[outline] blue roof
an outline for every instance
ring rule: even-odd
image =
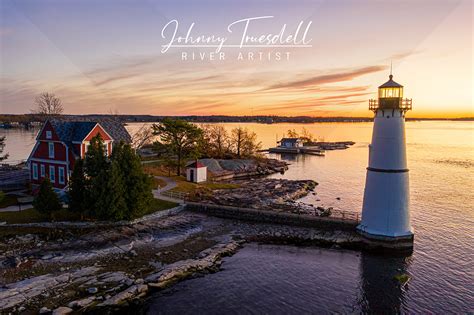
[[[94,127],[98,124],[111,136],[113,140],[118,142],[123,141],[127,143],[131,143],[131,137],[125,128],[122,123],[110,120],[96,121],[75,121],[53,120],[49,120],[59,138],[63,142],[67,143],[74,142],[82,142],[87,135],[91,132]]]
[[[297,143],[295,142],[302,140],[299,138],[283,138],[279,141],[282,142],[286,142]]]

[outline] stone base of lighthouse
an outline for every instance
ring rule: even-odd
[[[414,235],[410,223],[409,200],[409,175],[408,170],[394,170],[376,169],[368,167],[367,171],[366,184],[364,194],[364,200],[362,212],[362,220],[357,228],[359,233],[376,244],[377,243],[384,247],[409,248],[413,246]]]

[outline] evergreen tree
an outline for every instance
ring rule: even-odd
[[[49,179],[45,178],[40,185],[39,192],[33,203],[34,208],[41,213],[50,216],[53,212],[58,211],[62,208],[60,201],[57,195],[54,191],[51,183]]]
[[[107,169],[108,165],[108,162],[105,148],[104,143],[99,133],[98,135],[91,139],[89,147],[88,147],[84,163],[84,170],[87,175],[92,178],[97,177],[99,173],[103,170]]]
[[[124,179],[118,162],[114,161],[110,165],[110,169],[103,169],[93,180],[93,191],[94,199],[93,208],[98,218],[104,220],[117,220],[128,219],[130,218],[125,199],[126,188],[124,183]]]
[[[74,169],[72,175],[70,179],[69,190],[69,210],[79,213],[84,214],[88,208],[88,198],[89,196],[87,188],[87,181],[84,172],[84,162],[81,158],[75,162]]]
[[[103,220],[116,220],[129,219],[140,216],[149,211],[153,201],[151,177],[144,173],[140,159],[130,145],[122,142],[114,146],[113,153],[109,162],[104,148],[102,139],[98,136],[93,138],[89,147],[84,161],[77,161],[71,178],[69,197],[70,197],[70,207],[72,211],[77,211],[83,214]]]
[[[202,137],[202,130],[195,125],[186,121],[178,119],[165,118],[162,122],[153,125],[153,133],[155,136],[159,136],[160,140],[158,142],[166,146],[170,153],[176,156],[177,162],[177,176],[181,175],[181,169],[184,165],[186,159],[191,157],[196,158],[199,152],[198,151],[199,148],[197,144]]]
[[[148,211],[152,204],[153,196],[151,191],[152,189],[152,184],[151,179],[143,170],[140,158],[128,144],[122,142],[115,146],[112,155],[112,160],[117,163],[122,174],[122,175],[126,189],[124,195],[127,206],[128,212],[127,218],[131,218],[141,216]]]

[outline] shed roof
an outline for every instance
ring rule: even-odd
[[[186,164],[186,168],[201,168],[206,167],[205,165],[198,161],[195,161],[191,163],[187,165]]]

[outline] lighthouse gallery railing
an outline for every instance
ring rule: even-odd
[[[400,109],[405,111],[412,110],[412,99],[411,99],[405,98],[407,99],[400,99],[397,109]],[[378,100],[374,99],[370,99],[369,102],[369,110],[374,111],[378,110],[380,108]]]

